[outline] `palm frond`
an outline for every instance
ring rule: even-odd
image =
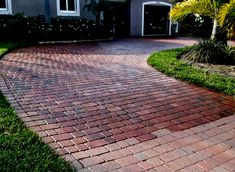
[[[228,30],[228,36],[231,37],[235,36],[235,0],[230,0],[230,2],[225,4],[221,7],[219,11],[218,18],[219,24]]]
[[[235,0],[230,0],[230,2],[225,4],[221,7],[219,11],[218,20],[221,26],[223,26],[225,24],[231,24],[229,25],[233,24],[234,26],[235,22]]]
[[[219,6],[219,2],[215,0],[186,0],[186,1],[178,3],[173,7],[170,13],[170,17],[174,20],[182,20],[188,15],[192,13],[211,17],[212,18],[214,18],[216,15],[216,11]]]

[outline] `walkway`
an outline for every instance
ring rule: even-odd
[[[201,171],[225,172],[230,171],[235,171],[235,102],[233,98],[173,79],[164,75],[148,66],[146,62],[148,56],[154,51],[179,47],[194,44],[194,40],[180,38],[182,39],[131,39],[100,43],[86,43],[66,45],[44,45],[16,50],[7,55],[0,62],[3,77],[0,78],[0,87],[27,126],[38,133],[44,140],[62,156],[73,163],[79,171],[140,171]]]

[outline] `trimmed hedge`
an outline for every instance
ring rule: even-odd
[[[87,39],[106,38],[111,36],[111,33],[104,30],[107,27],[101,26],[98,29],[94,21],[85,19],[74,19],[56,18],[52,18],[50,24],[46,20],[44,16],[27,17],[22,14],[17,14],[15,15],[0,15],[0,35],[1,41],[34,41],[57,40],[74,40]]]

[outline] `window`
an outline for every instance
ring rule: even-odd
[[[12,14],[11,1],[12,0],[0,0],[0,14]]]
[[[60,16],[79,16],[80,14],[80,10],[79,8],[80,6],[79,1],[81,0],[57,0],[57,15]]]

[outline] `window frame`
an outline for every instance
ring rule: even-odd
[[[57,0],[57,15],[60,16],[80,16],[80,0],[74,0],[75,4],[75,11],[61,10],[60,9],[60,0]],[[65,0],[67,1],[69,0]]]
[[[12,14],[12,4],[11,0],[5,0],[6,6],[6,8],[0,8],[0,15],[7,15]]]

